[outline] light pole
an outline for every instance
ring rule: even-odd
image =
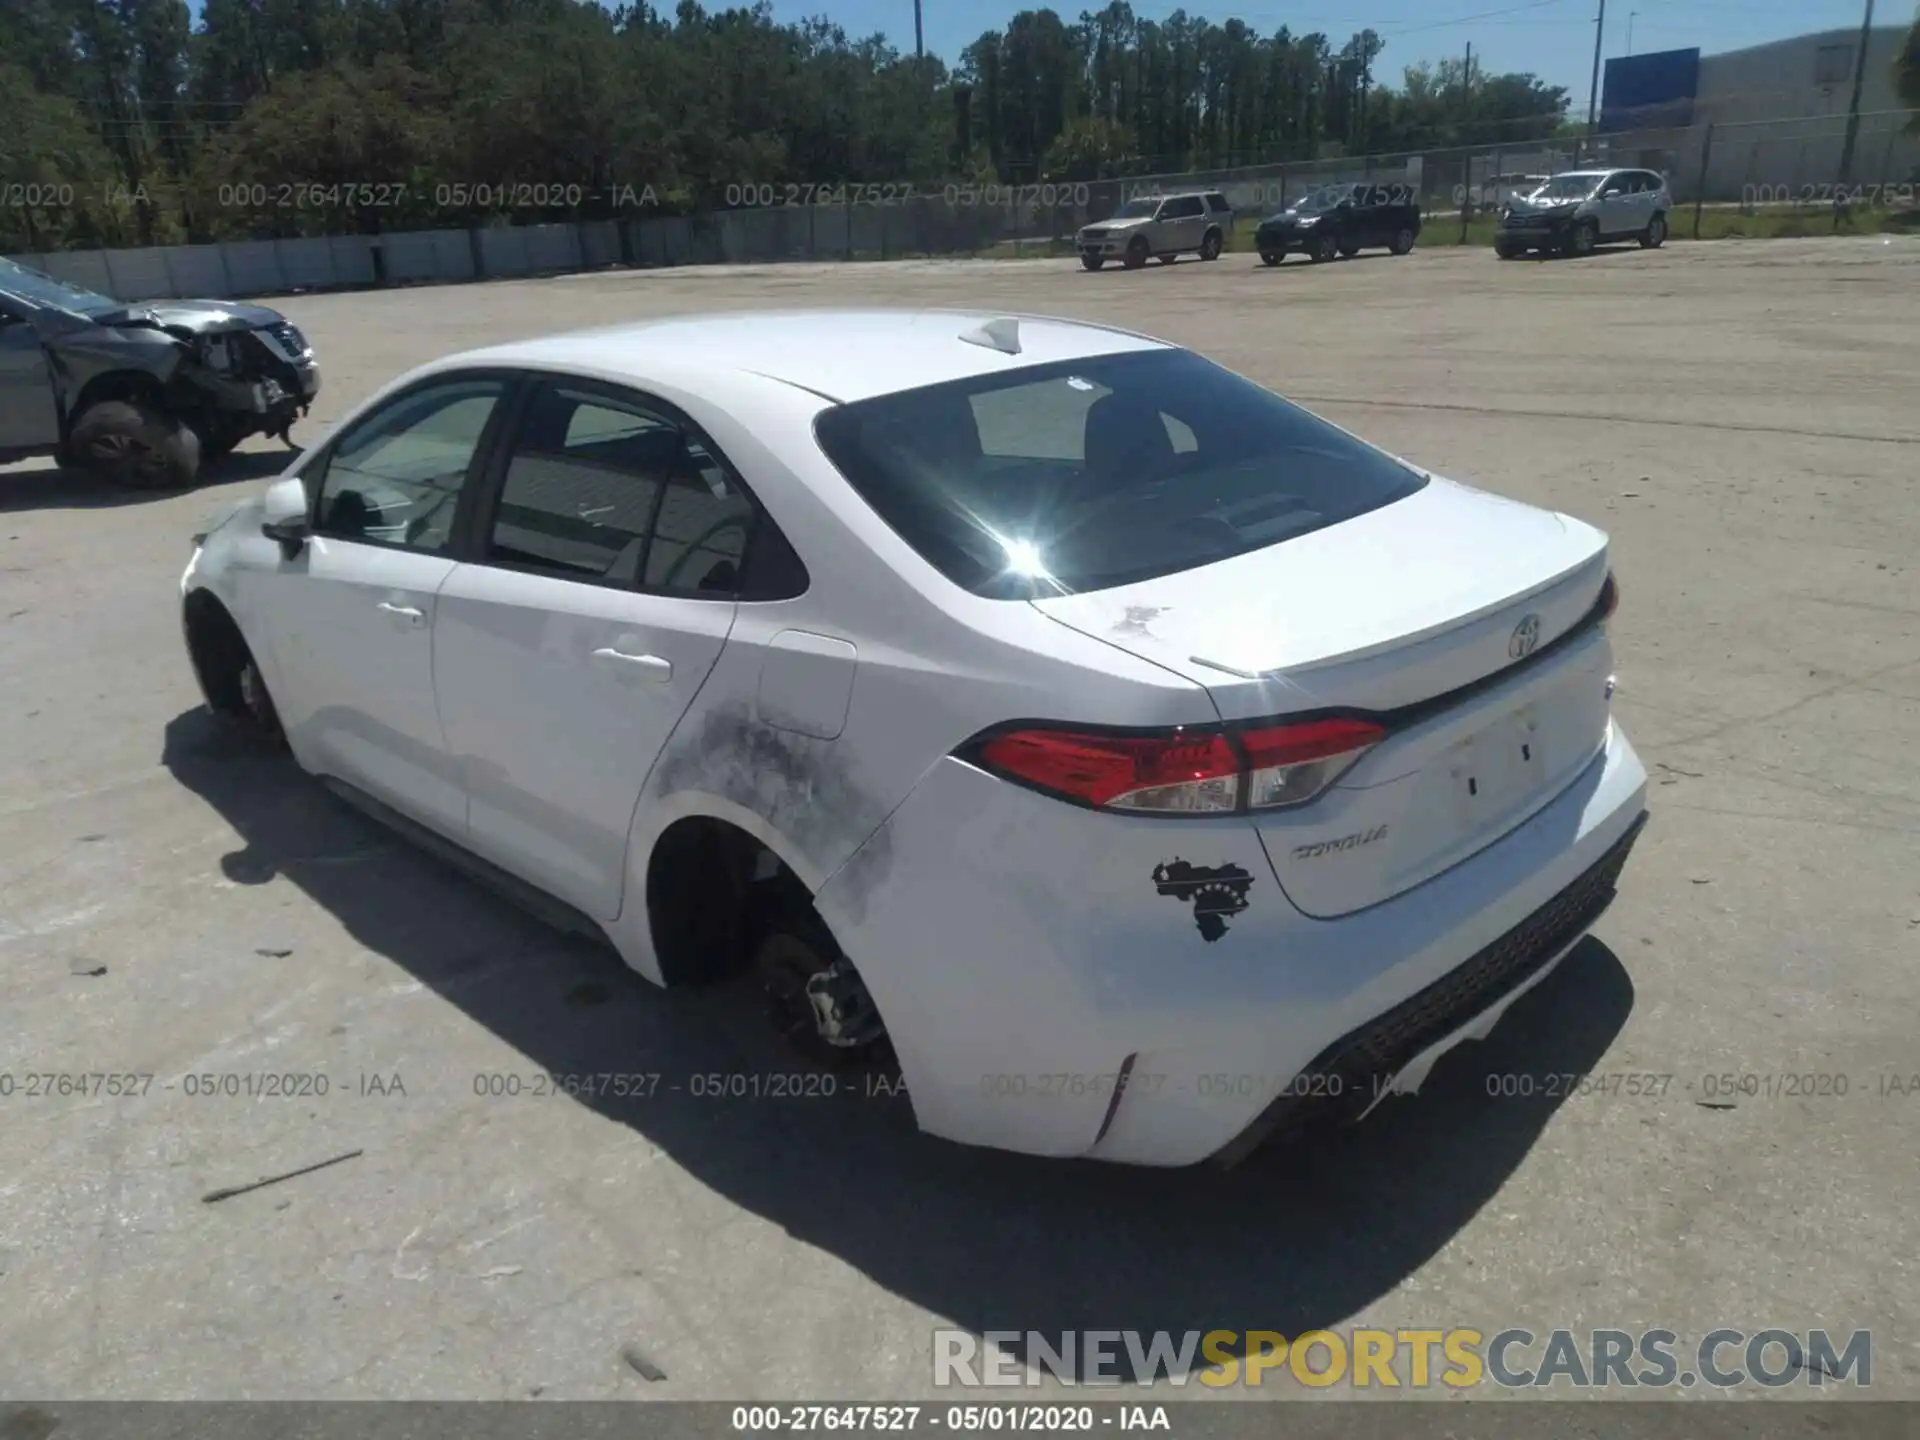
[[[1633,22],[1638,12],[1630,10],[1626,38],[1626,53],[1629,57],[1633,55],[1632,36]]]
[[[1597,130],[1597,105],[1604,25],[1605,0],[1600,0],[1596,20],[1596,33],[1590,85],[1590,91],[1587,144],[1592,147]]]
[[[922,11],[922,0],[914,0],[914,16],[917,60],[924,58]]]
[[[1839,178],[1843,186],[1850,180],[1851,168],[1858,132],[1867,50],[1871,39],[1873,8],[1873,0],[1866,0],[1865,10],[1852,86],[1848,119],[1839,166]]]

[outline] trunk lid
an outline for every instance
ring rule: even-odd
[[[1594,610],[1609,568],[1605,534],[1576,520],[1436,478],[1413,496],[1339,524],[1224,561],[1124,587],[1036,601],[1035,606],[1059,622],[1164,666],[1205,687],[1224,720],[1243,721],[1329,710],[1361,711],[1391,719],[1390,734],[1323,795],[1297,808],[1252,812],[1283,890],[1307,914],[1331,918],[1381,902],[1458,863],[1510,831],[1565,789],[1606,742],[1612,653],[1603,626],[1556,646]]]

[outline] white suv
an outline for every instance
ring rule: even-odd
[[[1150,257],[1169,265],[1182,253],[1196,253],[1202,260],[1213,261],[1222,252],[1233,218],[1230,204],[1218,190],[1161,196],[1145,195],[1129,199],[1107,221],[1081,228],[1075,239],[1084,268],[1097,271],[1110,259],[1119,259],[1127,269],[1141,268]]]
[[[1530,250],[1560,254],[1587,254],[1602,242],[1635,239],[1644,248],[1658,248],[1665,240],[1673,201],[1664,178],[1655,172],[1638,169],[1573,171],[1554,176],[1530,194],[1510,200],[1503,206],[1493,248],[1501,259],[1511,259]]]

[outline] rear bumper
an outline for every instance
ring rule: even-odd
[[[958,1141],[1034,1153],[1173,1167],[1242,1153],[1311,1113],[1299,1100],[1339,1101],[1320,1112],[1340,1115],[1381,1076],[1473,1033],[1475,1020],[1539,978],[1597,917],[1645,815],[1646,773],[1617,726],[1598,755],[1554,801],[1492,846],[1394,899],[1333,921],[1307,918],[1284,897],[1253,826],[1239,818],[1173,821],[1090,812],[1029,793],[951,758],[939,763],[854,859],[823,886],[815,902],[867,982],[887,1023],[921,1129]]]
[[[1599,860],[1517,925],[1455,969],[1375,1019],[1335,1041],[1310,1062],[1286,1093],[1276,1097],[1254,1122],[1214,1157],[1225,1165],[1235,1163],[1268,1141],[1298,1132],[1317,1122],[1360,1119],[1379,1100],[1398,1089],[1415,1088],[1429,1066],[1456,1043],[1483,1037],[1508,1004],[1545,977],[1612,904],[1620,874],[1649,817],[1644,809]]]

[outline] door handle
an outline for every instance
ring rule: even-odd
[[[595,659],[622,664],[644,672],[652,679],[664,681],[671,679],[673,668],[671,662],[663,657],[651,654],[633,655],[611,647],[602,647],[592,652]]]
[[[405,622],[410,626],[418,626],[424,622],[424,613],[418,608],[381,601],[377,608]]]

